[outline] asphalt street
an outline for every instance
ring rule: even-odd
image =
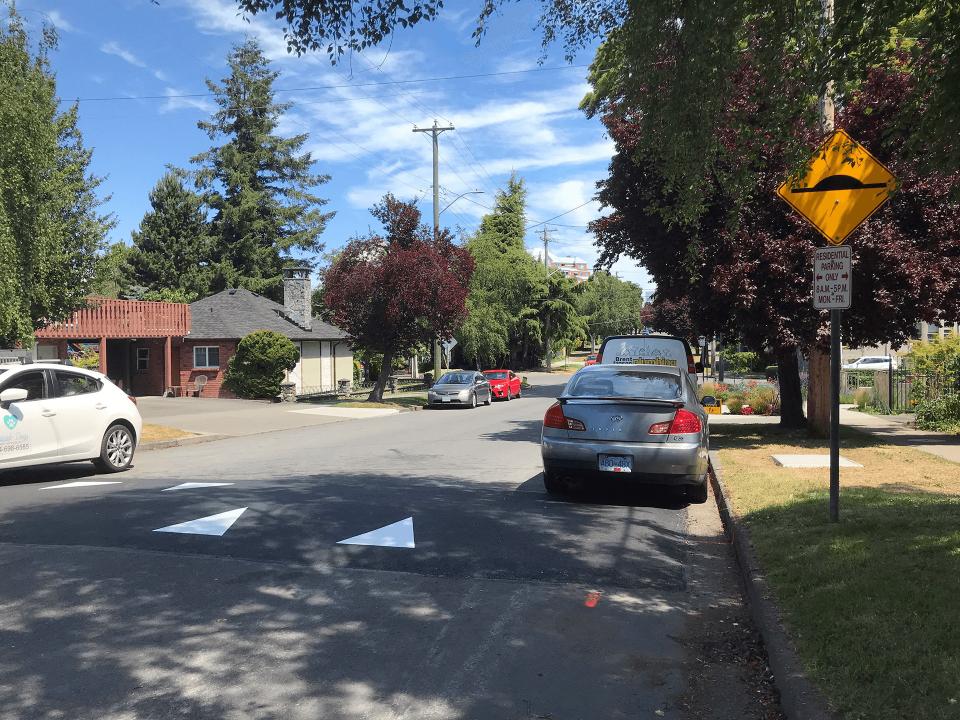
[[[720,608],[739,617],[741,602],[711,506],[689,507],[670,491],[633,491],[612,487],[568,500],[551,499],[542,490],[538,443],[541,417],[566,377],[540,376],[524,398],[487,407],[428,411],[280,431],[140,454],[132,471],[99,477],[87,463],[0,473],[0,718],[419,718],[456,719],[693,717],[691,708],[705,705],[700,652],[707,619]],[[739,668],[718,676],[731,717],[746,717],[750,689]],[[217,536],[155,531],[226,512],[233,521]],[[337,543],[387,526],[400,547]],[[168,490],[182,483],[231,483],[224,485]]]

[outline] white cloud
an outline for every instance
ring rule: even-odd
[[[63,32],[76,32],[76,27],[66,20],[58,10],[53,9],[44,13],[52,24],[59,30]]]
[[[188,97],[186,93],[180,89],[168,86],[164,90],[164,94],[167,99],[160,107],[158,111],[162,114],[184,109],[189,109],[200,110],[206,113],[212,112],[214,107],[213,103],[208,99],[204,97]]]
[[[142,68],[146,68],[146,64],[137,57],[131,52],[123,48],[116,41],[110,41],[102,44],[100,49],[103,53],[116,56],[131,65]]]
[[[182,3],[195,18],[197,27],[201,32],[209,34],[234,34],[254,36],[267,58],[273,61],[293,59],[299,63],[316,61],[317,57],[309,54],[299,58],[288,53],[286,41],[283,36],[283,29],[277,24],[271,24],[260,16],[246,17],[238,10],[236,2],[225,0],[192,0]]]
[[[161,82],[166,83],[170,81],[168,76],[161,70],[154,70],[153,73],[154,77]]]

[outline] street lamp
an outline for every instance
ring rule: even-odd
[[[443,208],[438,215],[441,214],[458,200],[463,197],[467,195],[476,194],[484,194],[484,191],[480,190],[475,190],[462,193],[456,197]]]

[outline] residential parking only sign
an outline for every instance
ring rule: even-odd
[[[813,290],[814,306],[819,309],[849,309],[851,305],[852,279],[852,254],[849,246],[816,248],[814,255],[814,275]]]

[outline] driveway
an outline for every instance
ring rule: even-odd
[[[132,472],[98,477],[83,463],[0,476],[0,717],[117,720],[132,718],[464,720],[773,717],[753,668],[761,668],[714,505],[687,506],[673,493],[612,487],[573,499],[551,498],[543,493],[538,446],[540,420],[566,377],[530,376],[536,386],[522,398],[475,409],[444,409],[233,438],[141,455]]]

